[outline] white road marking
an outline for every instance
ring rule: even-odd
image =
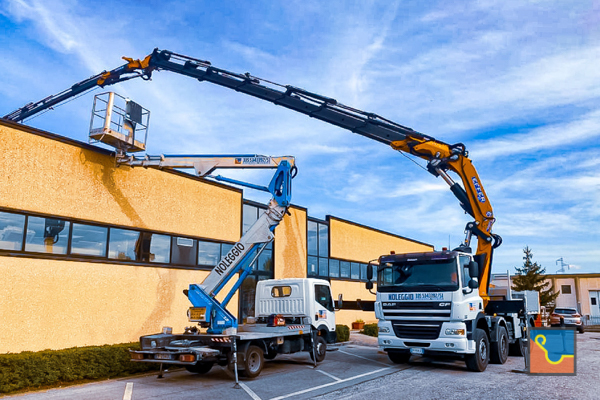
[[[316,370],[316,371],[321,373],[337,381],[341,381],[342,379],[335,376],[324,371],[320,370]]]
[[[254,392],[245,384],[241,382],[239,382],[239,384],[253,400],[263,400]]]
[[[317,390],[334,385],[356,379],[373,374],[386,370],[393,368],[388,366],[387,368],[383,368],[362,374],[348,378],[322,385],[303,390],[292,393],[274,398],[270,400],[279,400],[295,396]]]
[[[363,359],[368,360],[368,361],[384,365],[388,366],[390,365],[382,362],[381,362],[368,358],[354,354],[346,352],[342,350],[337,350],[341,353],[349,355]]]
[[[133,388],[133,384],[132,382],[128,382],[126,385],[125,391],[123,396],[123,400],[131,400],[132,396]]]

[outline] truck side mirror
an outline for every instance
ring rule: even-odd
[[[335,308],[338,310],[342,309],[343,303],[343,295],[340,293],[338,296],[338,300],[336,301]]]
[[[479,272],[478,263],[474,261],[470,261],[468,265],[469,273],[470,277],[473,278],[478,278],[479,276]]]
[[[367,270],[366,272],[367,276],[366,276],[368,281],[370,282],[373,278],[373,266],[370,262],[367,266]],[[371,288],[366,287],[368,288],[366,289],[372,289],[372,281],[371,284]]]
[[[478,282],[473,279],[471,279],[468,283],[468,287],[471,289],[477,289],[478,287]]]
[[[374,286],[373,282],[369,280],[365,284],[367,290],[372,290]]]

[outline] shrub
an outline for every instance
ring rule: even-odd
[[[130,361],[128,349],[139,349],[139,343],[128,343],[124,344],[74,348],[59,350],[46,350],[38,352],[24,352],[16,354],[0,354],[0,393],[7,393],[19,390],[50,386],[79,381],[105,379],[124,376],[159,369],[158,365],[151,363],[135,363]]]
[[[349,326],[337,324],[336,327],[337,341],[340,342],[345,342],[349,340],[350,334],[350,330]]]
[[[372,324],[365,324],[362,331],[360,333],[370,336],[377,337],[378,335],[378,324],[374,323]]]

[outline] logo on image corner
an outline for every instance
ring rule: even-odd
[[[575,329],[532,328],[530,331],[530,344],[529,348],[530,358],[529,374],[535,374],[568,375],[576,375],[575,360]]]

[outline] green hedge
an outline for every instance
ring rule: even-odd
[[[378,324],[374,323],[375,324],[365,324],[362,331],[360,333],[371,336],[377,337],[378,335]]]
[[[60,350],[48,350],[37,352],[24,352],[16,354],[0,354],[0,393],[7,393],[19,390],[51,386],[72,382],[120,377],[142,372],[157,370],[160,366],[150,363],[135,363],[130,361],[128,349],[139,349],[139,343],[127,343],[123,344],[75,348]]]
[[[337,341],[340,342],[345,342],[349,340],[350,334],[350,330],[349,326],[337,324],[336,327]]]

